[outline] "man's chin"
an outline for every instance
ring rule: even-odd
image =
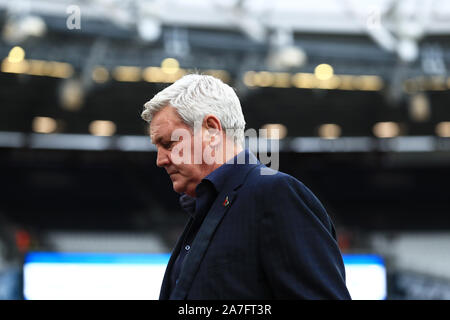
[[[173,182],[173,190],[178,193],[181,194],[186,194],[192,197],[195,197],[195,191],[193,191],[190,189],[188,189],[186,185],[183,185],[176,182]]]
[[[178,193],[185,193],[186,189],[183,185],[180,185],[180,184],[176,182],[178,181],[173,181],[173,190]]]

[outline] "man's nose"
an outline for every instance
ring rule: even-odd
[[[156,163],[158,167],[163,167],[169,164],[170,162],[169,152],[160,148],[158,148],[157,153],[157,159]]]

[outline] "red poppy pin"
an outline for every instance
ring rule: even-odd
[[[227,195],[223,203],[223,206],[228,206],[230,202],[229,201],[228,197]]]

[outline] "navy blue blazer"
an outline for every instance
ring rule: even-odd
[[[282,172],[276,172],[260,163],[253,154],[245,150],[245,154],[250,159],[244,164],[233,164],[234,167],[206,216],[183,262],[176,287],[170,292],[170,273],[177,255],[180,251],[183,237],[193,220],[189,220],[171,255],[161,288],[160,299],[188,300],[223,299],[351,299],[345,283],[345,270],[332,222],[325,209],[320,202],[308,188],[295,178]],[[274,174],[263,174],[269,172]]]

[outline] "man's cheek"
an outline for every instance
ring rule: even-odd
[[[177,141],[171,151],[171,159],[173,163],[177,165],[189,163],[191,162],[191,138],[189,130],[182,128],[178,128],[172,132],[171,141]]]
[[[191,160],[190,148],[188,148],[182,143],[177,143],[171,151],[171,160],[173,164],[178,165],[189,163]]]

